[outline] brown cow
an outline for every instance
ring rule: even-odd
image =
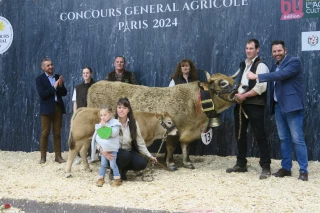
[[[173,153],[178,141],[180,141],[183,155],[183,163],[186,168],[194,168],[189,158],[188,146],[190,142],[200,138],[200,134],[207,129],[209,121],[205,113],[202,112],[200,100],[200,89],[199,85],[209,92],[212,102],[213,102],[216,113],[220,113],[231,106],[233,103],[233,97],[235,92],[233,88],[234,82],[234,78],[238,75],[238,71],[233,76],[229,77],[219,73],[211,75],[207,74],[208,82],[193,82],[186,84],[180,84],[173,87],[151,87],[115,82],[101,81],[91,86],[88,92],[88,107],[98,107],[106,103],[116,103],[120,97],[127,97],[130,101],[132,106],[135,110],[149,112],[161,112],[166,111],[171,115],[178,130],[179,136],[173,137],[171,136],[167,138],[166,145],[167,150],[166,161],[167,167],[171,170],[176,170],[173,158]]]
[[[92,137],[94,133],[94,125],[100,122],[99,109],[97,108],[84,107],[78,109],[74,114],[71,119],[69,138],[68,142],[69,144],[69,150],[68,157],[65,170],[67,174],[67,177],[71,177],[71,171],[72,163],[77,154],[80,150],[80,153],[85,171],[91,171],[87,159],[87,152],[91,142]],[[155,113],[143,112],[134,112],[134,116],[139,125],[142,136],[145,141],[147,146],[151,145],[154,140],[163,138],[165,134],[172,135],[176,135],[178,130],[174,127],[172,119],[168,113],[159,114]],[[170,132],[166,131],[169,130]]]

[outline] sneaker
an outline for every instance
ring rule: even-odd
[[[121,179],[115,179],[111,186],[113,186],[113,187],[122,185],[122,183]]]
[[[241,167],[238,165],[233,166],[235,167],[229,168],[225,171],[228,173],[237,172],[248,172],[246,165],[245,167]]]
[[[87,159],[88,163],[90,164],[94,162],[94,161],[91,160],[91,156],[88,156]]]
[[[74,166],[79,165],[82,161],[81,157],[77,156],[76,155],[76,159],[75,157],[73,164],[71,165]]]
[[[298,178],[299,179],[297,180],[308,181],[308,173],[302,172],[300,172],[300,174]]]
[[[270,168],[262,168],[262,172],[259,178],[260,179],[266,179],[271,176],[271,172]]]
[[[99,178],[96,184],[96,186],[101,187],[102,187],[105,182],[104,178],[100,178],[100,180]]]
[[[286,170],[282,168],[278,170],[278,172],[271,174],[276,177],[281,177],[279,178],[287,176],[291,176],[291,171]]]

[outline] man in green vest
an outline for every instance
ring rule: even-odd
[[[126,66],[125,58],[122,56],[116,56],[114,62],[114,69],[112,72],[108,73],[105,79],[105,80],[112,81],[120,81],[126,83],[133,84],[137,84],[136,78],[134,74],[132,72],[125,70],[125,64]]]

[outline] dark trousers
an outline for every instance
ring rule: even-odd
[[[133,150],[129,151],[125,150],[120,148],[118,152],[117,159],[117,163],[119,170],[130,170],[137,171],[144,170],[146,167],[148,162],[147,158],[146,158],[142,156],[136,151]]]
[[[54,151],[56,156],[61,156],[61,138],[62,118],[62,113],[60,108],[58,104],[56,102],[55,106],[55,110],[53,114],[49,115],[41,115],[41,122],[42,130],[40,142],[40,147],[41,157],[46,157],[46,155],[48,148],[48,139],[52,124],[52,128],[54,143]]]
[[[264,111],[265,107],[264,106],[249,104],[243,104],[242,106],[244,110],[248,116],[248,120],[241,112],[241,124],[240,123],[239,111],[241,105],[237,104],[234,109],[235,133],[237,141],[237,147],[238,151],[237,160],[237,165],[242,166],[240,167],[246,166],[247,162],[246,156],[247,152],[247,132],[248,124],[250,124],[255,140],[257,141],[260,153],[260,159],[259,163],[261,167],[265,168],[269,168],[271,163],[270,154],[270,150],[268,142],[266,136],[264,124]],[[241,126],[240,139],[238,139],[239,131],[240,126]]]

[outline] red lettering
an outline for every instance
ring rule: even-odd
[[[281,0],[281,11],[283,15],[289,14],[291,11],[291,2],[286,0]]]
[[[293,4],[292,2],[293,8],[292,6],[293,13],[301,13],[303,9],[303,2],[302,0],[298,0],[299,2],[298,1],[298,6],[297,4],[297,0],[294,0],[293,0]]]

